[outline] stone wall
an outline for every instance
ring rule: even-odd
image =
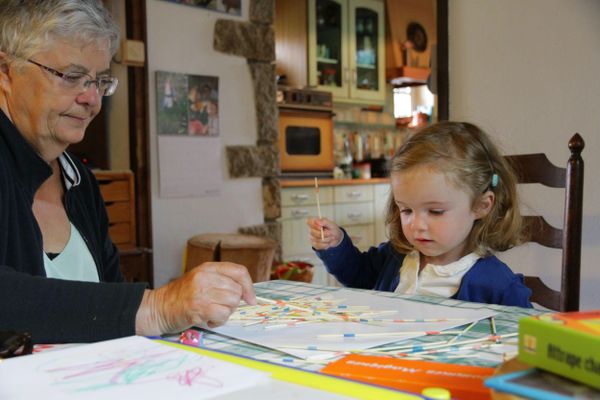
[[[240,233],[249,234],[271,238],[281,244],[281,225],[277,220],[281,215],[280,183],[277,177],[280,172],[278,146],[278,111],[276,103],[275,38],[272,26],[275,12],[275,0],[250,0],[249,22],[221,19],[215,25],[213,49],[221,52],[246,58],[254,86],[257,132],[258,136],[256,146],[227,146],[226,157],[230,177],[262,177],[264,224],[239,228]],[[281,251],[280,246],[275,256],[278,262],[281,258]]]

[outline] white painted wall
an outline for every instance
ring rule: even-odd
[[[586,163],[583,225],[581,309],[600,309],[600,200],[600,176],[596,173],[600,168],[600,78],[600,0],[451,0],[449,4],[449,21],[450,119],[473,121],[496,138],[506,153],[545,152],[553,163],[564,165],[569,155],[567,143],[573,133],[579,132],[587,143],[582,155]],[[553,287],[559,287],[560,252],[545,257],[536,244],[525,248],[515,249],[501,256],[514,270],[539,274]],[[560,209],[563,199],[555,190],[544,190],[533,187],[524,192],[524,199],[529,206],[547,215],[553,209]],[[552,213],[549,222],[559,225],[562,221],[562,211]]]
[[[147,0],[148,62],[150,97],[150,124],[153,244],[154,252],[154,281],[156,288],[181,274],[182,255],[188,238],[197,234],[212,232],[236,232],[238,227],[263,223],[261,178],[230,179],[226,168],[225,145],[255,145],[257,139],[253,90],[249,70],[245,58],[223,54],[213,50],[213,33],[215,21],[220,18],[247,19],[249,1],[243,1],[243,18],[158,0]],[[156,123],[155,70],[219,77],[219,118],[222,146],[222,175],[224,179],[221,194],[215,197],[174,199],[159,197],[158,160]]]

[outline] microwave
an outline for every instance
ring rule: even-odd
[[[331,92],[318,91],[305,89],[278,87],[278,96],[279,119],[278,124],[278,142],[282,175],[309,175],[332,176],[334,165],[332,97]]]

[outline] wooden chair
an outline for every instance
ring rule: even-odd
[[[546,247],[562,249],[562,267],[560,292],[545,285],[539,277],[525,276],[525,284],[533,291],[531,301],[551,309],[559,311],[579,311],[580,291],[580,274],[584,165],[581,153],[585,145],[584,141],[580,135],[576,133],[569,141],[568,146],[571,152],[566,168],[558,167],[551,163],[543,153],[504,156],[514,167],[518,175],[520,184],[537,183],[550,187],[565,189],[564,219],[562,230],[553,227],[541,216],[525,216],[525,222],[530,234],[529,241],[534,242]]]

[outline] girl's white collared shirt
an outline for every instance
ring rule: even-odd
[[[399,284],[395,290],[395,293],[404,294],[416,294],[449,297],[453,296],[458,290],[463,277],[477,261],[481,257],[475,253],[471,253],[452,263],[440,266],[440,265],[427,264],[419,275],[419,262],[420,256],[418,251],[414,250],[405,257],[400,268],[400,280]]]

